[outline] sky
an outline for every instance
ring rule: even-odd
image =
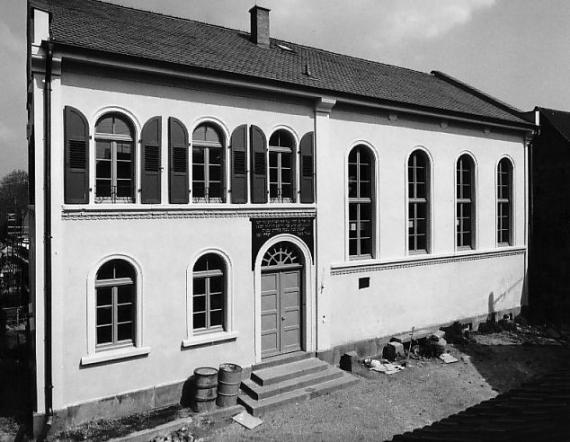
[[[249,31],[249,8],[256,3],[270,9],[271,35],[280,39],[426,72],[434,70],[442,71],[522,110],[529,110],[541,106],[570,111],[570,0],[354,0],[349,2],[345,0],[105,0],[120,4]],[[27,170],[26,113],[26,52],[25,48],[26,0],[0,0],[0,169],[0,178],[15,168]]]

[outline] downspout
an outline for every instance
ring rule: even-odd
[[[44,89],[44,309],[45,313],[44,330],[44,338],[45,384],[44,388],[46,413],[44,427],[38,440],[45,440],[51,427],[53,418],[52,351],[52,337],[51,333],[52,323],[52,288],[51,233],[51,108],[53,43],[48,42],[46,46],[46,63]]]

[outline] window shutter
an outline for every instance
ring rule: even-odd
[[[262,130],[256,126],[251,126],[250,130],[251,158],[250,156],[251,168],[251,203],[267,203],[267,196],[266,155],[267,145],[266,138]]]
[[[67,105],[64,109],[64,138],[65,148],[64,161],[65,165],[64,180],[64,202],[67,204],[87,204],[89,201],[89,127],[86,119],[81,112]]]
[[[141,136],[141,203],[146,204],[159,204],[161,201],[161,165],[162,117],[157,116],[149,120],[143,128]]]
[[[169,144],[168,148],[169,152],[169,202],[175,204],[185,204],[189,202],[189,185],[188,162],[188,133],[182,122],[175,118],[169,117],[169,129],[168,133],[169,139]]]
[[[301,203],[313,203],[314,201],[315,168],[314,163],[314,132],[309,132],[302,137],[300,144],[300,153],[301,157],[300,164],[300,197]]]
[[[247,203],[247,172],[246,161],[247,129],[247,125],[241,125],[234,130],[231,137],[231,203]]]

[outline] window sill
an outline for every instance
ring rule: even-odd
[[[118,360],[132,358],[150,354],[151,348],[149,347],[128,347],[124,348],[120,348],[111,350],[105,350],[81,357],[81,365],[85,366]]]
[[[182,341],[182,347],[185,348],[204,345],[236,340],[240,333],[235,331],[233,332],[223,332],[201,335],[196,335]]]

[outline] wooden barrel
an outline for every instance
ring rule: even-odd
[[[212,367],[201,367],[194,370],[194,385],[195,389],[192,402],[193,410],[197,412],[210,411],[215,407],[215,403],[217,396],[217,384],[218,370]]]
[[[218,373],[218,395],[216,403],[221,407],[226,407],[236,405],[239,388],[241,383],[242,373],[242,367],[236,364],[227,363],[220,365]]]

